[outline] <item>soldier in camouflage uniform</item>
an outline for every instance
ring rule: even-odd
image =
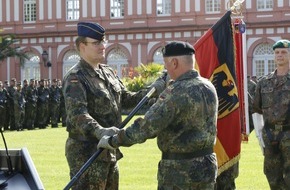
[[[6,111],[6,117],[4,125],[4,130],[9,130],[10,117],[9,110],[9,95],[7,90],[9,86],[9,82],[10,81],[6,80],[5,79],[3,89],[7,92],[7,96],[8,100],[7,98]]]
[[[79,22],[78,25],[78,37],[76,40],[76,46],[80,54],[81,59],[66,75],[63,80],[63,92],[67,114],[67,130],[69,134],[66,144],[65,152],[70,170],[70,176],[73,177],[90,157],[95,153],[99,139],[104,135],[113,135],[120,130],[116,127],[108,128],[112,126],[118,126],[121,122],[121,101],[123,106],[134,107],[139,102],[147,91],[134,93],[127,90],[111,68],[107,65],[101,64],[105,59],[105,47],[106,43],[105,36],[105,31],[103,27],[96,23]],[[114,190],[118,189],[119,174],[117,161],[121,156],[119,151],[113,150],[104,150],[101,155],[97,158],[83,175],[78,180],[74,185],[72,189],[77,190],[103,190],[107,189]]]
[[[50,96],[50,106],[51,124],[52,128],[54,128],[58,127],[58,120],[60,111],[60,106],[61,90],[57,84],[57,79],[53,79],[52,82],[52,84],[50,88],[50,93],[49,98]]]
[[[39,87],[37,89],[37,94],[38,98],[37,105],[37,111],[35,123],[36,126],[34,126],[40,128],[38,129],[42,129],[46,128],[47,122],[48,109],[49,97],[49,91],[48,91],[46,86],[45,85],[45,80],[43,79],[41,79],[39,83]]]
[[[24,79],[23,82],[22,90],[23,94],[26,94],[26,92],[28,85],[28,80],[26,79]]]
[[[275,71],[265,76],[258,79],[253,105],[254,111],[263,115],[264,121],[264,127],[262,131],[263,140],[265,144],[264,153],[264,171],[271,189],[272,190],[289,190],[290,188],[290,135],[290,74],[289,70],[290,52],[290,40],[278,40],[273,46],[276,67]]]
[[[0,82],[0,130],[4,130],[5,125],[6,121],[7,104],[8,98],[8,94],[7,90],[3,87],[3,84],[1,80]]]
[[[8,98],[9,110],[9,122],[10,130],[16,130],[15,123],[14,106],[14,101],[13,97],[15,92],[16,92],[16,85],[17,81],[16,78],[12,78],[10,82],[10,86],[7,88],[8,94],[9,100]]]
[[[58,118],[59,122],[61,118],[62,126],[65,127],[66,127],[66,116],[67,118],[66,109],[65,102],[63,93],[62,88],[61,82],[62,81],[58,80],[58,87],[59,87],[61,91],[60,104],[59,119]]]
[[[34,79],[30,79],[30,82],[28,87],[27,88],[25,96],[26,103],[25,110],[25,119],[24,123],[25,128],[30,130],[33,129],[34,129],[34,124],[36,115],[37,107],[37,93],[36,84]]]
[[[99,142],[98,147],[113,150],[117,147],[122,146],[130,146],[137,143],[143,143],[148,139],[157,137],[158,146],[162,153],[162,158],[158,166],[158,190],[165,190],[182,189],[191,190],[195,189],[202,190],[206,190],[213,189],[217,174],[217,160],[213,148],[216,140],[217,130],[217,116],[218,102],[217,93],[212,83],[208,80],[200,76],[198,72],[194,69],[194,49],[188,42],[171,42],[164,47],[163,54],[165,66],[170,77],[173,81],[160,95],[157,101],[146,113],[144,118],[138,118],[132,125],[125,129],[120,130],[120,132],[112,137],[104,136]]]
[[[24,95],[22,91],[22,86],[20,82],[17,85],[17,89],[15,93],[13,94],[14,106],[14,111],[15,125],[15,129],[19,131],[22,130],[23,130],[23,125],[24,117],[25,107],[24,109],[25,103]]]

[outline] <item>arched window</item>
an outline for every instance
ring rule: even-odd
[[[164,63],[163,59],[162,48],[163,47],[158,48],[155,52],[153,56],[153,62],[156,63],[163,64]]]
[[[32,53],[27,53],[27,55],[29,59],[25,59],[23,64],[21,68],[21,80],[23,81],[25,79],[29,80],[32,79],[40,80],[40,67],[39,62],[40,64],[40,60],[39,56],[36,55]]]
[[[128,60],[126,55],[124,51],[120,48],[116,48],[112,50],[108,53],[107,60],[107,64],[111,66],[116,72],[116,73],[120,78],[128,76]]]
[[[63,62],[63,76],[80,60],[80,57],[77,51],[75,50],[71,50],[67,52],[64,57]]]
[[[255,48],[253,58],[253,75],[258,77],[261,76],[266,75],[271,72],[275,70],[274,56],[274,52],[272,49],[272,45],[268,44],[261,44]]]

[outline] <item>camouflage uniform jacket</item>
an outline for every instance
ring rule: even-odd
[[[50,93],[49,98],[50,96],[50,101],[53,102],[59,103],[61,98],[61,88],[57,86],[51,86],[50,89]]]
[[[49,99],[49,91],[46,87],[42,86],[40,86],[37,88],[38,102],[39,103],[46,103]]]
[[[8,93],[6,89],[0,89],[0,107],[5,108],[7,104],[8,98]]]
[[[38,98],[37,93],[37,89],[34,87],[30,85],[29,85],[26,90],[25,97],[26,101],[34,106],[36,106],[37,100]]]
[[[156,103],[148,110],[143,119],[139,118],[128,128],[121,130],[119,134],[114,136],[112,140],[112,145],[125,146],[129,146],[136,143],[143,143],[147,139],[157,137],[158,148],[163,152],[176,153],[190,153],[209,148],[213,148],[216,140],[217,128],[217,118],[218,100],[216,91],[211,82],[199,75],[197,71],[193,70],[184,74],[168,86],[160,95]],[[214,152],[207,157],[203,156],[187,160],[163,160],[159,163],[158,180],[162,183],[166,181],[184,184],[196,181],[215,181],[217,169],[216,157]]]
[[[277,79],[276,70],[268,75],[260,78],[257,84],[253,106],[255,112],[263,114],[265,125],[286,124],[290,124],[290,108],[289,110],[290,104],[290,72],[280,80]]]
[[[145,93],[135,93],[127,91],[122,83],[111,68],[109,66],[102,64],[99,65],[99,69],[95,70],[86,62],[84,60],[80,60],[80,62],[73,67],[66,75],[64,78],[62,87],[67,114],[66,125],[67,123],[67,130],[70,134],[93,140],[98,141],[99,131],[98,129],[103,127],[106,128],[113,126],[119,127],[118,126],[121,122],[121,105],[129,108],[135,106],[142,98]],[[107,160],[114,159],[114,151],[113,154],[102,153],[98,159]],[[103,155],[109,155],[105,158]],[[108,151],[106,150],[102,152]]]

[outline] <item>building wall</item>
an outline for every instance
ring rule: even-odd
[[[117,48],[121,49],[125,56],[129,66],[134,67],[142,63],[152,62],[155,51],[170,41],[175,40],[183,40],[194,44],[202,35],[208,29],[227,11],[229,0],[221,0],[221,9],[219,13],[211,14],[206,13],[205,8],[205,0],[171,0],[172,6],[172,10],[170,16],[161,16],[156,14],[156,0],[124,0],[125,13],[123,18],[110,18],[110,1],[106,0],[80,0],[80,18],[77,20],[66,20],[66,0],[36,0],[37,8],[37,21],[30,23],[23,22],[23,0],[0,0],[0,28],[4,30],[1,34],[12,33],[16,34],[20,41],[18,45],[25,51],[30,52],[39,57],[40,74],[41,78],[62,78],[64,73],[64,60],[67,53],[75,50],[74,41],[77,35],[77,30],[76,26],[79,21],[87,21],[98,22],[106,28],[106,35],[109,42],[106,52],[107,55]],[[289,33],[290,29],[290,0],[280,0],[274,1],[274,6],[272,11],[257,11],[256,0],[247,0],[244,2],[243,17],[247,27],[246,34],[247,66],[248,66],[247,74],[251,76],[255,74],[253,63],[255,49],[262,44],[268,44],[272,45],[276,40],[283,38],[290,39]],[[23,81],[24,77],[21,73],[22,68],[17,58],[9,58],[0,64],[0,80],[9,80],[13,77]],[[42,63],[41,55],[44,50],[48,52],[52,67],[47,67]]]

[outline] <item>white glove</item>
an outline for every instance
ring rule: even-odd
[[[97,146],[98,149],[102,148],[112,150],[117,149],[113,147],[109,144],[109,138],[110,140],[111,136],[103,136],[100,140]]]
[[[104,136],[112,136],[118,133],[120,130],[119,128],[112,126],[114,127],[106,128],[102,128],[97,131],[97,138],[100,139]]]

